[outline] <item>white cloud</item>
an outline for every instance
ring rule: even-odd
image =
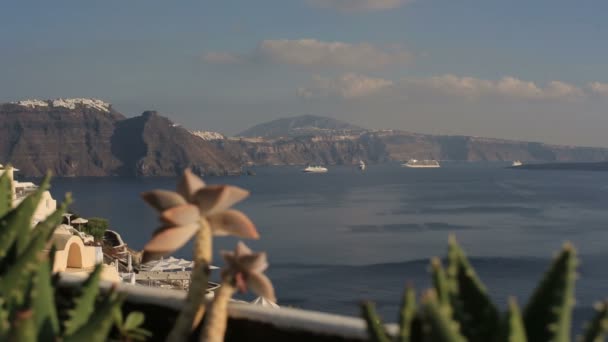
[[[587,88],[589,88],[593,93],[604,96],[608,96],[608,83],[592,82],[587,84]]]
[[[310,87],[298,88],[298,95],[305,98],[336,96],[348,99],[360,97],[376,93],[393,85],[392,81],[380,78],[375,78],[353,73],[347,73],[339,77],[333,78],[328,78],[317,75],[313,77],[313,81]]]
[[[308,0],[307,2],[311,5],[317,7],[335,9],[341,11],[361,11],[384,10],[394,9],[412,1],[404,0]]]
[[[511,98],[528,99],[577,99],[585,96],[584,90],[574,85],[559,81],[551,81],[544,88],[531,81],[524,81],[510,76],[506,76],[497,81],[487,80],[471,77],[460,77],[449,74],[423,79],[414,80],[415,84],[434,89],[449,94],[463,96],[470,98],[477,98],[486,95],[497,95]]]
[[[311,39],[305,39],[293,40],[283,39],[281,40],[265,40],[259,43],[255,50],[249,54],[239,55],[221,52],[215,52],[207,53],[205,60],[212,63],[241,62],[251,62],[293,65],[311,67],[335,67],[355,69],[377,69],[391,65],[403,64],[409,62],[413,58],[411,54],[400,47],[393,46],[384,50],[367,43],[352,44],[341,42],[328,42]]]
[[[208,52],[203,55],[203,59],[207,62],[217,64],[234,64],[242,62],[238,55],[225,52]]]

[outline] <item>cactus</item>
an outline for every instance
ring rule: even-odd
[[[51,247],[50,253],[43,251],[51,239],[54,231],[71,201],[69,195],[61,206],[45,220],[31,229],[32,218],[44,191],[48,188],[49,180],[48,176],[36,192],[25,199],[15,208],[11,208],[6,193],[10,194],[10,184],[4,174],[0,179],[0,340],[21,341],[50,341],[54,340],[73,341],[89,340],[94,341],[106,341],[113,322],[113,312],[119,310],[124,297],[112,292],[104,296],[99,296],[98,284],[102,267],[98,266],[81,287],[81,295],[73,297],[74,306],[68,315],[68,320],[61,322],[54,288],[52,271],[55,248]],[[96,306],[99,297],[102,302]]]
[[[416,309],[414,290],[408,287],[404,296],[399,323],[399,335],[393,340],[407,342],[448,341],[482,341],[519,342],[570,341],[571,331],[571,321],[577,260],[574,248],[567,243],[545,274],[540,284],[531,297],[522,315],[515,300],[510,298],[507,312],[501,320],[499,312],[488,296],[487,291],[454,238],[450,237],[449,243],[447,273],[443,269],[440,259],[434,257],[431,261],[431,276],[434,289],[426,292],[421,305]],[[583,336],[579,337],[579,342],[602,342],[608,334],[608,301],[597,304],[597,313],[587,326]],[[392,340],[385,330],[372,305],[368,303],[363,305],[363,316],[366,322],[371,341],[388,341]],[[447,292],[449,300],[445,300]]]
[[[528,340],[533,341],[570,341],[571,314],[574,303],[575,270],[577,263],[575,250],[571,244],[567,243],[563,247],[562,251],[555,260],[537,288],[534,292],[525,309],[523,316]]]
[[[584,335],[577,339],[581,342],[599,342],[604,341],[608,332],[608,302],[604,301],[605,302],[600,302],[595,305],[596,313],[592,320],[587,324]]]
[[[370,341],[377,342],[389,342],[390,340],[381,319],[378,315],[376,311],[375,306],[372,302],[363,302],[361,305],[362,313],[367,325]]]
[[[435,291],[430,289],[425,295],[422,302],[421,311],[423,326],[423,333],[425,341],[448,342],[463,342],[467,341],[460,333],[458,323],[452,319],[451,309],[440,302]]]
[[[449,238],[448,257],[448,281],[450,285],[450,295],[454,318],[459,322],[462,328],[462,333],[467,337],[469,341],[490,341],[494,336],[500,325],[500,318],[498,310],[489,297],[486,289],[477,276],[475,271],[468,261],[464,252],[453,237]]]
[[[412,328],[416,312],[416,297],[414,287],[408,286],[404,292],[400,311],[399,324],[399,333],[397,341],[402,342],[409,342],[411,337],[414,333]]]
[[[511,298],[509,301],[509,308],[504,320],[500,340],[502,342],[527,342],[523,321],[519,308],[515,299]]]

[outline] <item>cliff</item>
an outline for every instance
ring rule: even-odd
[[[0,105],[0,162],[13,164],[20,169],[23,176],[41,176],[48,170],[59,176],[175,176],[188,166],[201,175],[233,174],[241,172],[243,166],[252,165],[356,164],[360,160],[373,163],[419,159],[478,161],[501,161],[521,160],[525,162],[595,162],[608,161],[608,149],[551,145],[539,143],[461,136],[428,135],[389,130],[368,130],[336,120],[308,115],[277,120],[256,126],[241,133],[255,137],[226,138],[218,133],[204,131],[190,132],[155,112],[146,112],[140,116],[127,118],[102,101],[91,99],[60,99],[42,101],[30,100]]]
[[[240,172],[241,161],[233,159],[214,143],[203,140],[154,112],[147,112],[140,116],[128,118],[112,109],[111,105],[92,99],[29,100],[0,105],[0,160],[4,163],[11,163],[20,169],[23,176],[43,176],[48,169],[58,176],[171,176],[179,174],[185,167],[190,167],[199,174],[224,174]]]

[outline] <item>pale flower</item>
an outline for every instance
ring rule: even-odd
[[[255,253],[250,250],[243,242],[239,242],[236,247],[234,252],[223,251],[222,255],[226,263],[226,267],[222,272],[222,279],[225,281],[232,281],[233,285],[240,291],[245,293],[249,287],[255,293],[271,301],[276,302],[276,298],[272,284],[269,278],[262,273],[268,266],[266,253],[262,252]]]
[[[161,227],[154,232],[151,239],[144,248],[142,263],[171,254],[189,241],[201,227],[201,221],[205,220],[209,223],[213,235],[221,236],[232,235],[243,238],[257,239],[259,235],[254,225],[246,215],[239,211],[229,208],[248,196],[249,192],[236,186],[222,185],[207,185],[187,168],[177,188],[177,192],[162,190],[155,190],[143,193],[142,197],[147,203],[160,212]]]

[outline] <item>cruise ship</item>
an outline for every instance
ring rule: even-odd
[[[324,173],[328,172],[328,169],[324,167],[320,166],[307,166],[306,168],[302,170],[303,172],[308,173]]]
[[[407,162],[401,165],[404,167],[415,168],[437,168],[441,167],[439,162],[436,160],[421,160],[411,159]]]

